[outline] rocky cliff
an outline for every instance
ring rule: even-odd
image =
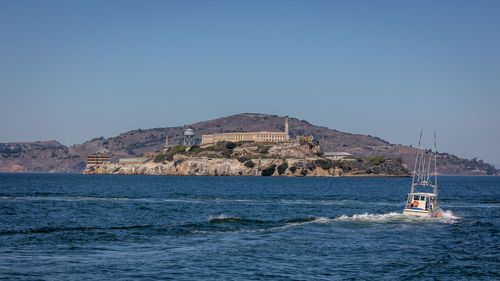
[[[244,142],[239,143],[221,142],[213,146],[202,148],[195,146],[190,148],[180,145],[158,154],[145,163],[87,165],[84,174],[119,174],[130,175],[134,174],[147,175],[192,175],[215,176],[283,176],[296,177],[300,176],[317,177],[360,176],[408,176],[408,171],[398,159],[370,158],[357,159],[351,158],[335,161],[324,157],[319,146],[309,143],[292,142],[279,144]]]

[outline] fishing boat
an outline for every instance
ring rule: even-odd
[[[434,131],[434,151],[425,151],[420,148],[423,130],[421,130],[420,135],[414,169],[412,176],[412,180],[410,192],[407,195],[406,206],[402,213],[406,215],[432,217],[440,217],[439,210],[438,190],[437,177],[437,163],[436,135]],[[431,176],[431,169],[435,170]]]

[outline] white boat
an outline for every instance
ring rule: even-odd
[[[439,210],[438,190],[437,177],[437,166],[436,162],[437,158],[436,141],[436,135],[434,132],[434,152],[431,151],[429,156],[426,158],[424,154],[424,150],[420,149],[420,147],[422,136],[422,132],[421,130],[419,141],[413,174],[412,177],[412,182],[410,191],[407,196],[406,205],[403,214],[407,215],[433,217],[440,217]],[[431,166],[433,164],[434,173],[431,177]]]

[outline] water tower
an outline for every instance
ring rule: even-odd
[[[189,128],[184,131],[184,140],[183,142],[185,146],[190,146],[194,145],[194,130],[190,128]]]

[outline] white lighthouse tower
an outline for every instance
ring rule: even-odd
[[[285,122],[285,140],[288,141],[289,141],[289,128],[288,121],[288,117],[286,117]]]

